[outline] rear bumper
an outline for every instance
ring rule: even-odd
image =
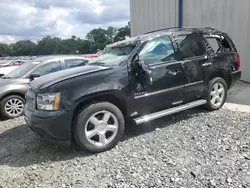
[[[42,111],[38,110],[32,111],[25,107],[24,110],[24,119],[31,129],[33,131],[40,136],[44,138],[48,141],[52,143],[54,143],[61,146],[70,146],[71,144],[71,118],[72,120],[70,113],[67,112],[62,110],[63,111],[56,111],[52,112]]]
[[[240,71],[236,71],[232,73],[231,74],[231,79],[232,77],[230,88],[229,89],[235,86],[237,83],[241,78],[242,72]]]

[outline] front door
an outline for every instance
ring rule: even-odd
[[[147,114],[165,109],[174,106],[181,104],[183,101],[183,96],[184,86],[186,82],[185,77],[183,70],[182,61],[179,61],[176,59],[175,50],[172,44],[171,39],[167,36],[160,36],[149,41],[142,50],[139,55],[140,59],[146,64],[151,72],[151,84],[147,87],[143,87],[138,81],[136,93],[134,93],[135,101],[135,105],[140,106],[140,110],[139,114],[142,115]]]

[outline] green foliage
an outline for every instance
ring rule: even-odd
[[[117,29],[111,26],[106,29],[98,28],[92,30],[86,35],[86,39],[82,39],[78,38],[74,35],[67,39],[63,39],[56,37],[46,36],[36,43],[29,40],[23,40],[9,45],[5,44],[0,44],[0,57],[8,56],[12,55],[13,56],[20,56],[43,55],[66,54],[78,54],[76,53],[82,54],[95,53],[99,50],[104,50],[105,46],[111,43],[118,41],[123,40],[127,37],[130,37],[130,21],[127,26]]]
[[[0,57],[4,57],[9,55],[11,51],[10,48],[10,46],[6,44],[0,44]]]
[[[17,56],[18,55],[23,56],[27,56],[36,54],[37,47],[36,43],[33,42],[29,40],[22,40],[10,45],[11,51],[11,55]]]
[[[114,38],[114,40],[115,42],[120,41],[126,39],[126,37],[130,37],[131,36],[130,33],[130,26],[126,26],[124,27],[123,27],[119,29],[118,30],[117,34]]]

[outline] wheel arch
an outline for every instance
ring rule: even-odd
[[[218,71],[211,75],[213,76],[210,77],[210,81],[211,80],[217,77],[220,77],[224,79],[227,85],[227,89],[229,89],[231,85],[232,81],[231,77],[230,76],[227,72],[220,70],[222,71]]]
[[[22,97],[24,100],[25,98],[25,94],[21,92],[15,91],[10,91],[12,92],[8,92],[4,94],[0,97],[0,101],[4,100],[3,99],[12,95],[16,95]]]
[[[72,119],[72,133],[73,135],[76,117],[80,111],[80,110],[89,105],[93,103],[102,102],[109,102],[113,104],[118,107],[121,111],[124,117],[125,121],[126,122],[127,118],[128,118],[127,105],[125,100],[124,99],[124,93],[118,90],[109,90],[109,91],[94,93],[87,95],[78,100],[78,101],[74,109]],[[127,124],[125,122],[125,125]]]

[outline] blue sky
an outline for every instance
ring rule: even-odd
[[[0,0],[0,43],[11,43],[18,40],[27,39],[34,41],[36,41],[47,35],[60,37],[63,38],[71,37],[73,35],[83,38],[91,29],[100,27],[107,28],[108,26],[121,27],[128,23],[130,14],[129,11],[129,0]]]

